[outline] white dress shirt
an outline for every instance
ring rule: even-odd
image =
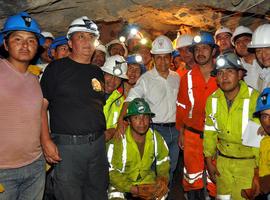
[[[256,59],[254,59],[252,64],[246,63],[241,57],[242,64],[243,62],[243,66],[247,71],[245,78],[244,76],[244,81],[250,86],[257,90],[259,89],[258,81],[259,77],[260,72],[261,74],[262,69],[258,63],[257,63]]]
[[[129,92],[128,96],[125,101],[129,102],[136,98],[144,98],[149,104],[151,111],[156,114],[153,120],[154,123],[170,123],[175,122],[176,114],[176,103],[178,92],[180,80],[179,75],[175,72],[170,70],[167,79],[160,76],[155,67],[152,70],[148,71],[141,76],[134,87]]]
[[[262,92],[266,87],[270,87],[270,68],[264,68],[259,75],[259,92]]]

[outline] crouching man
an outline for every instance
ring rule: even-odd
[[[129,125],[124,136],[120,140],[114,139],[108,148],[108,157],[110,165],[109,173],[110,177],[109,199],[162,199],[168,193],[168,186],[170,163],[168,152],[168,148],[164,140],[160,134],[150,128],[151,118],[155,116],[151,111],[147,102],[141,98],[137,98],[129,103],[128,109],[125,118],[128,121]]]

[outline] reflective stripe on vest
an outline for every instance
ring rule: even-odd
[[[127,141],[125,136],[121,136],[123,137],[122,140],[123,151],[122,154],[122,170],[120,171],[122,174],[125,170],[127,158]],[[150,131],[153,133],[154,147],[154,159],[157,158],[158,154],[157,143],[156,134],[150,127]],[[108,155],[108,158],[110,165],[111,163],[113,151],[113,147],[110,146],[113,144],[110,144],[107,155]],[[165,157],[163,160],[159,161],[157,161],[156,165],[159,165],[168,160],[170,160],[169,157]],[[110,168],[110,170],[108,171],[114,170]]]
[[[112,144],[110,144],[108,148],[107,154],[108,160],[110,166],[109,167],[109,171],[112,171],[113,170],[111,162],[112,162],[112,160],[114,145]]]
[[[178,101],[177,99],[176,104],[178,106],[180,106],[184,109],[186,109],[186,105],[183,104],[179,102]]]
[[[193,184],[195,181],[203,178],[203,171],[197,172],[199,173],[188,174],[186,169],[184,166],[184,178],[189,184]]]
[[[122,164],[123,164],[121,172],[122,174],[125,170],[125,169],[127,158],[127,141],[125,136],[123,136],[122,143],[123,147],[122,160]]]
[[[188,95],[191,105],[191,107],[189,113],[189,118],[192,118],[192,114],[194,106],[194,99],[192,87],[193,87],[192,80],[192,76],[191,74],[192,70],[190,70],[187,75],[188,79]]]
[[[110,185],[108,195],[108,199],[112,199],[116,198],[125,199],[124,193],[117,191],[115,187],[111,186]]]
[[[217,131],[218,129],[217,130],[217,125],[216,120],[214,115],[215,115],[217,108],[216,109],[217,105],[217,98],[212,98],[212,112],[209,117],[210,117],[213,122],[213,124],[215,125],[211,126],[205,124],[204,126],[204,130],[207,131]]]
[[[124,136],[122,136],[122,144],[123,148],[122,155],[122,170],[119,171],[122,173],[126,170],[125,169],[127,158],[127,144],[126,137]],[[114,149],[114,145],[112,144],[110,144],[108,148],[107,157],[108,157],[108,161],[110,165],[109,170],[109,172],[113,170],[115,170],[112,166],[112,158]]]
[[[118,112],[115,111],[113,115],[113,120],[112,124],[115,125],[117,123],[118,117]]]
[[[249,118],[249,108],[250,98],[246,98],[248,99],[244,99],[243,107],[242,120],[242,137],[243,135],[245,130],[248,124]],[[248,87],[249,93],[249,97],[250,97],[253,90],[251,87]]]
[[[245,130],[247,126],[249,119],[249,110],[250,97],[252,93],[253,89],[254,88],[248,87],[249,97],[249,98],[245,98],[243,103],[242,120],[242,137],[243,135]],[[214,129],[218,131],[218,127],[217,122],[215,116],[215,115],[217,111],[217,98],[212,98],[212,113],[210,114],[210,118],[211,118],[214,124]],[[213,127],[212,127],[208,126],[210,127],[205,127],[212,130],[213,130]],[[205,130],[207,130],[206,128]]]
[[[150,127],[150,131],[153,133],[154,145],[154,160],[157,159],[158,154],[157,141],[156,135],[155,131],[153,131]],[[169,156],[166,157],[161,160],[156,160],[156,165],[160,165],[165,162],[170,160]],[[166,146],[167,148],[167,145]]]
[[[125,198],[124,193],[120,192],[112,192],[108,194],[108,199],[112,199],[116,198],[120,199],[119,198],[124,200]]]
[[[155,132],[150,128],[151,133],[152,132],[154,140],[154,159],[157,158],[158,154],[157,144],[157,140]]]
[[[231,200],[231,195],[217,195],[217,200]]]
[[[161,160],[156,162],[156,165],[160,165],[165,162],[170,160],[169,156],[165,157],[165,158]]]
[[[210,126],[206,125],[204,126],[204,130],[209,131],[216,131],[215,127],[214,126]]]

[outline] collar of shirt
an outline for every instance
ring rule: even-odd
[[[245,62],[246,61],[242,58],[240,58],[241,61],[245,69],[247,65],[248,66],[252,66],[255,67],[259,69],[261,69],[261,68],[256,59],[253,59],[253,60],[252,64]]]
[[[161,79],[159,78],[165,79],[161,76],[160,76],[155,66],[152,70],[150,70],[153,76],[151,76],[157,79]],[[167,79],[171,76],[172,76],[173,73],[174,72],[169,69],[169,73]]]

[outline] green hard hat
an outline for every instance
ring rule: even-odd
[[[136,98],[130,102],[127,109],[127,112],[124,118],[126,119],[127,118],[130,116],[143,114],[147,115],[151,115],[149,116],[154,117],[155,115],[155,114],[151,112],[149,105],[143,98]]]

